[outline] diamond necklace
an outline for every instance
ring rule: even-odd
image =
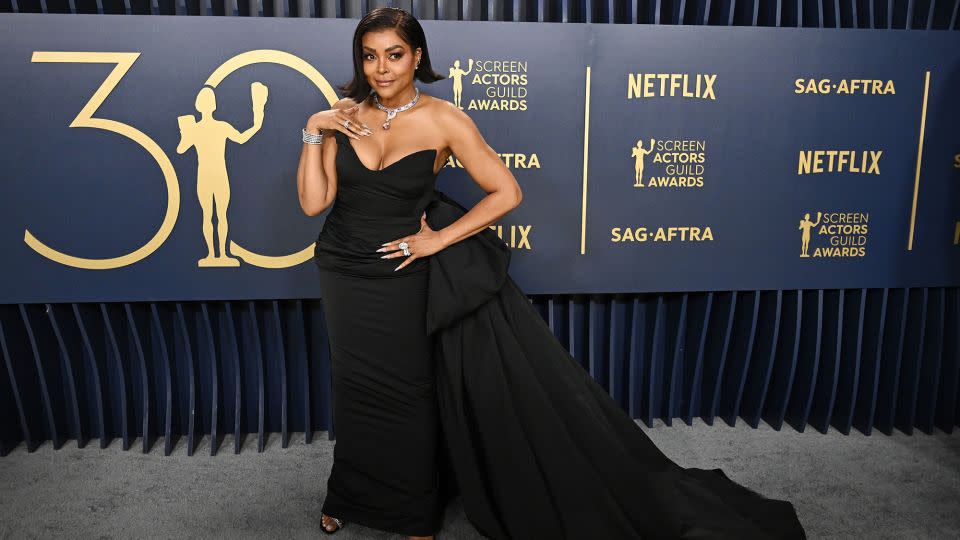
[[[377,93],[373,91],[373,98],[376,105],[379,109],[387,113],[386,121],[382,125],[384,130],[390,130],[390,122],[396,115],[396,114],[409,108],[416,104],[419,98],[420,92],[419,88],[415,87],[416,94],[411,101],[397,108],[388,108],[382,105],[379,101]]]

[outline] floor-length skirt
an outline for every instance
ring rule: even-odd
[[[328,482],[322,513],[345,521],[399,534],[428,536],[440,529],[442,515],[439,471],[440,451],[440,429],[431,343],[425,329],[425,307],[428,272],[424,271],[380,278],[355,276],[322,268],[320,273],[324,311],[331,350],[333,418],[335,433],[334,462]]]

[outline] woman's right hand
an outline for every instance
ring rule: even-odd
[[[368,126],[360,121],[358,116],[359,104],[348,108],[332,108],[328,110],[318,112],[310,116],[307,123],[306,128],[308,132],[315,132],[318,130],[335,130],[340,131],[348,136],[359,139],[361,135],[371,135],[372,133]],[[344,127],[345,121],[349,121],[346,128]]]

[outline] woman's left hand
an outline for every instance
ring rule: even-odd
[[[405,257],[399,245],[400,242],[406,242],[411,253],[394,271],[397,271],[417,259],[437,253],[445,247],[439,232],[430,228],[426,220],[425,212],[421,218],[421,229],[415,234],[384,243],[376,252],[389,252],[381,258]]]

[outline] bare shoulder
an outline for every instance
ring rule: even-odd
[[[431,96],[431,101],[432,111],[440,121],[458,123],[468,122],[472,123],[472,119],[462,110],[456,106],[450,101],[439,97]]]
[[[450,101],[444,99],[431,96],[431,100],[433,109],[431,111],[437,126],[444,134],[447,139],[456,138],[460,138],[466,135],[476,134],[479,135],[476,125],[470,116]]]

